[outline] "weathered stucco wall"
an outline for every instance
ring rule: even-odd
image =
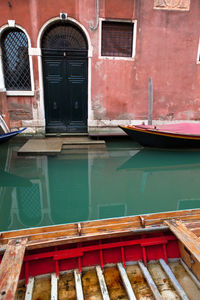
[[[148,81],[149,77],[153,77],[154,91],[154,119],[165,120],[198,120],[200,117],[200,86],[199,81],[200,71],[199,66],[196,62],[199,37],[199,28],[200,22],[198,18],[200,10],[200,2],[196,1],[192,1],[189,12],[177,11],[153,10],[153,1],[137,1],[136,6],[135,18],[138,22],[136,44],[136,56],[134,62],[113,60],[97,60],[95,67],[95,77],[98,78],[93,86],[93,90],[97,92],[93,102],[100,108],[95,111],[96,118],[115,119],[123,120],[126,119],[147,119],[148,113]]]
[[[199,28],[200,22],[199,18],[200,8],[200,1],[191,1],[190,10],[185,12],[181,11],[173,11],[151,10],[149,6],[145,5],[145,1],[138,1],[136,16],[138,20],[138,41],[137,46],[136,69],[138,73],[138,83],[141,90],[142,82],[147,82],[148,77],[152,76],[154,83],[154,97],[155,101],[154,105],[155,111],[154,118],[164,120],[195,120],[200,118],[200,87],[199,83],[200,69],[196,62],[199,37]],[[139,97],[141,103],[144,95]]]
[[[61,12],[65,12],[68,16],[83,25],[89,36],[93,51],[90,59],[91,65],[89,72],[91,79],[89,83],[89,102],[88,120],[89,130],[98,127],[115,126],[119,123],[137,122],[148,119],[148,79],[152,76],[154,87],[154,105],[153,120],[165,121],[200,120],[200,66],[197,62],[197,54],[200,32],[200,2],[196,0],[191,1],[189,11],[154,9],[155,0],[100,0],[100,18],[116,19],[129,21],[137,20],[136,49],[135,59],[112,59],[100,58],[100,27],[96,31],[90,30],[90,24],[95,25],[96,15],[95,0],[31,0],[27,1],[21,0],[1,0],[0,21],[0,28],[8,23],[8,20],[14,20],[19,25],[26,30],[30,38],[32,48],[38,48],[38,36],[43,25],[51,19],[59,16]],[[34,89],[34,96],[7,96],[7,117],[10,121],[11,128],[27,126],[34,131],[45,131],[44,107],[41,76],[39,76],[38,61],[39,51],[33,57]]]

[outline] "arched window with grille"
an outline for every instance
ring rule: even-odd
[[[11,28],[4,30],[1,36],[1,40],[2,58],[4,77],[5,85],[7,91],[31,91],[31,84],[30,67],[28,51],[28,40],[26,35],[20,28],[14,27],[16,28]]]

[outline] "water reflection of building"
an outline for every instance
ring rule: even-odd
[[[69,151],[56,157],[39,156],[35,157],[16,157],[15,147],[8,147],[3,149],[0,159],[0,166],[6,175],[2,181],[0,171],[0,205],[1,209],[0,230],[5,230],[49,225],[114,217],[154,212],[199,207],[199,197],[200,156],[199,152],[175,152],[143,150],[139,151],[124,147],[123,149],[110,149],[98,151]]]
[[[51,212],[48,192],[48,176],[47,157],[38,157],[28,160],[35,172],[30,178],[31,186],[18,186],[14,189],[12,194],[11,223],[10,228],[16,228],[16,224],[19,223],[19,226],[24,227],[33,227],[49,225],[53,224],[51,217]],[[26,171],[20,170],[20,175],[22,171],[24,175],[28,176]]]
[[[154,113],[154,120],[158,122],[169,122],[200,119],[199,66],[200,59],[199,30],[199,0],[101,0],[17,1],[1,0],[0,21],[0,113],[5,114],[10,123],[11,128],[27,126],[30,133],[44,134],[48,130],[52,132],[82,132],[115,134],[120,131],[117,124],[140,123],[148,118],[148,112],[146,106],[148,77],[153,77],[156,106]]]
[[[40,156],[34,157],[16,157],[15,149],[10,147],[5,151],[5,155],[10,162],[7,168],[7,173],[10,178],[12,175],[12,185],[8,177],[4,182],[0,180],[0,204],[3,216],[0,221],[0,230],[16,229],[30,227],[35,227],[72,222],[83,220],[88,220],[89,216],[88,209],[89,209],[88,182],[88,155],[81,156],[79,155],[73,157],[61,155],[56,159],[53,157]],[[1,157],[2,163],[2,171],[4,164],[5,158]],[[0,178],[1,179],[1,171]]]
[[[0,194],[2,212],[1,227],[7,227],[4,229],[15,229],[29,227],[43,226],[53,224],[51,218],[48,187],[47,158],[45,157],[39,157],[21,158],[15,159],[15,150],[10,146],[7,150],[7,161],[11,161],[7,169],[13,177],[12,182],[12,185],[8,177],[7,180],[7,185],[5,182],[3,187],[0,188],[4,192]],[[2,185],[2,181],[0,181],[0,185]]]
[[[90,174],[91,178],[90,182],[91,188],[91,212],[90,219],[94,219],[110,217],[167,211],[195,208],[199,207],[200,192],[199,188],[200,162],[200,153],[192,151],[166,151],[164,150],[158,151],[147,149],[143,149],[139,151],[135,151],[128,149],[108,151],[107,155],[103,158],[93,156]]]

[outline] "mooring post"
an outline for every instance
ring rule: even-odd
[[[150,77],[148,83],[148,125],[152,125],[153,108],[153,82],[152,77]]]

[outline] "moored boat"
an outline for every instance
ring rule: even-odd
[[[0,135],[0,144],[3,143],[4,143],[10,140],[10,139],[23,132],[26,128],[23,128],[23,129],[16,131],[5,133]]]
[[[143,146],[163,148],[200,148],[200,124],[194,123],[178,123],[176,124],[172,124],[156,126],[150,125],[139,125],[123,126],[119,126],[122,130],[126,132],[130,137]]]
[[[61,225],[39,228],[26,229],[8,232],[2,232],[0,236],[0,252],[1,256],[0,273],[0,299],[93,299],[132,299],[200,299],[200,243],[199,239],[200,233],[200,209],[189,210],[119,218]]]

